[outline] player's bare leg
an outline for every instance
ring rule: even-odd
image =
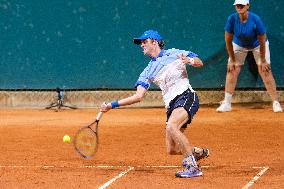
[[[167,135],[172,139],[174,143],[171,143],[178,146],[182,154],[185,158],[182,163],[182,164],[185,168],[185,170],[179,171],[176,174],[177,177],[188,178],[200,176],[202,176],[202,173],[198,167],[195,158],[192,153],[193,147],[187,138],[181,130],[180,130],[183,124],[185,124],[188,120],[188,114],[185,109],[182,107],[174,110],[171,115],[168,121],[168,123],[166,129]]]
[[[174,141],[168,133],[166,131],[166,141],[167,153],[171,155],[182,155],[180,148]],[[200,159],[207,158],[209,155],[209,150],[207,149],[202,148],[198,147],[193,147],[192,153],[196,160],[197,161],[202,160]],[[185,130],[185,128],[182,128],[180,130],[183,134]]]
[[[167,141],[168,147],[170,148],[169,151],[173,151],[174,146],[175,147],[179,147],[180,150],[183,156],[184,155],[185,156],[192,155],[192,151],[193,147],[189,142],[187,138],[181,130],[180,130],[182,125],[188,121],[188,113],[182,107],[174,110],[173,111],[168,121],[166,128],[167,139],[169,139],[169,141]]]
[[[166,132],[166,143],[167,153],[171,155],[182,155],[180,147],[179,148],[178,144],[175,143],[173,139],[169,133],[170,132]],[[185,129],[183,128],[182,128],[179,130],[183,133]]]

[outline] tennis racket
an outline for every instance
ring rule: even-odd
[[[93,157],[96,153],[98,149],[99,140],[98,135],[98,125],[103,113],[104,112],[99,112],[97,116],[95,121],[94,121],[88,125],[78,130],[74,138],[73,144],[75,149],[78,153],[78,154],[84,158],[89,158]]]

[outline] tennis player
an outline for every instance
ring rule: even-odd
[[[189,82],[186,69],[186,65],[189,65],[193,67],[202,67],[203,65],[202,61],[198,58],[198,55],[192,52],[183,50],[173,49],[164,50],[164,40],[158,32],[153,30],[147,30],[139,37],[134,39],[134,43],[141,46],[144,55],[149,56],[151,59],[148,65],[140,75],[135,85],[137,90],[135,95],[117,101],[113,101],[110,103],[103,103],[101,106],[101,111],[106,112],[120,106],[124,106],[140,102],[149,88],[151,83],[155,83],[162,91],[163,98],[167,109],[166,140],[167,152],[171,155],[182,154],[184,157],[182,164],[185,169],[176,173],[177,177],[187,178],[201,176],[202,173],[197,164],[197,161],[208,156],[210,150],[194,147],[191,145],[187,137],[185,136],[184,131],[191,122],[199,107],[199,103],[198,96],[192,88]]]

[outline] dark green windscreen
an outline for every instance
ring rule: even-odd
[[[224,36],[224,26],[228,16],[234,12],[233,0],[222,1],[202,0],[176,0],[172,1],[166,0],[149,1],[135,0],[0,0],[0,89],[53,89],[57,87],[68,89],[92,89],[99,88],[122,89],[132,89],[134,84],[148,62],[150,58],[144,57],[140,47],[133,44],[132,39],[141,35],[145,30],[152,29],[158,30],[166,41],[166,48],[175,48],[193,51],[198,54],[205,64],[203,68],[189,68],[188,72],[191,84],[196,88],[220,88],[224,86],[226,71],[227,54],[225,49]],[[284,15],[283,11],[284,1],[274,0],[253,0],[251,4],[251,10],[259,15],[265,23],[270,44],[272,67],[276,81],[278,87],[284,87]],[[245,88],[263,88],[262,80],[256,75],[249,71],[250,64],[245,64],[239,79],[238,87]]]

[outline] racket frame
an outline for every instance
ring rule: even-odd
[[[79,129],[76,133],[74,138],[73,145],[75,149],[75,150],[81,157],[85,158],[89,158],[93,157],[96,153],[98,149],[99,140],[98,131],[98,125],[103,113],[104,112],[99,112],[95,120],[96,121],[94,121],[86,126],[83,127]],[[77,138],[83,129],[84,130],[87,129],[88,129],[93,133],[96,138],[96,146],[93,154],[89,155],[86,155],[84,154],[78,149],[76,143],[77,145]],[[96,125],[94,131],[93,127],[94,123]]]

